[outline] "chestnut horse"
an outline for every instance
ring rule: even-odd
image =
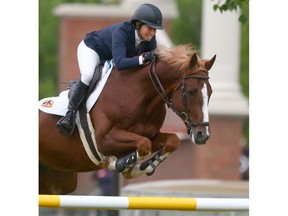
[[[39,193],[44,194],[67,194],[72,192],[76,189],[78,172],[87,172],[105,168],[121,172],[125,178],[133,178],[145,173],[151,176],[157,166],[179,147],[180,141],[176,134],[160,132],[166,115],[166,105],[174,111],[183,121],[187,128],[191,141],[197,144],[205,144],[210,135],[208,111],[208,104],[212,91],[209,81],[208,72],[214,63],[216,56],[209,60],[200,59],[193,46],[189,45],[181,45],[171,48],[157,48],[157,58],[149,64],[129,70],[118,72],[115,68],[112,72],[99,97],[97,102],[90,111],[90,116],[95,132],[95,138],[98,150],[102,156],[97,165],[90,160],[83,146],[77,128],[70,137],[61,135],[55,125],[61,116],[47,114],[39,110]],[[144,162],[144,158],[154,153],[156,154]],[[117,168],[117,164],[124,165],[124,167]]]

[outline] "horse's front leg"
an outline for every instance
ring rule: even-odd
[[[152,152],[157,152],[153,157],[148,160],[143,162],[144,163],[134,165],[134,166],[127,171],[122,174],[127,178],[134,178],[139,176],[144,173],[148,175],[152,175],[154,172],[157,166],[158,166],[173,152],[178,149],[178,148],[180,144],[180,140],[177,136],[176,134],[164,133],[159,133],[152,141]]]
[[[105,167],[111,170],[115,170],[119,172],[123,171],[128,167],[133,164],[139,159],[143,158],[148,155],[152,153],[152,145],[151,141],[147,138],[131,132],[117,128],[113,128],[108,134],[104,136],[104,139],[102,145],[97,145],[100,152],[107,156],[106,159],[106,163]]]

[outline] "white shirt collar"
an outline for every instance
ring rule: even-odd
[[[135,46],[139,45],[142,41],[143,41],[145,40],[141,40],[138,35],[137,30],[135,30]]]

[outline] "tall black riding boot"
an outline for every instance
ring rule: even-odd
[[[73,132],[75,128],[75,116],[77,111],[84,100],[89,86],[81,82],[80,78],[76,83],[72,85],[69,91],[68,98],[69,96],[68,112],[67,110],[66,116],[62,117],[57,123],[56,126],[60,129],[60,133],[66,136],[71,135],[72,135]]]

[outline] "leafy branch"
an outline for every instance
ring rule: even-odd
[[[249,0],[225,0],[224,4],[222,0],[216,0],[218,1],[213,7],[214,11],[220,10],[219,11],[222,13],[228,10],[231,11],[235,10],[236,11],[238,9],[242,9],[242,7],[250,5],[249,4]],[[243,14],[241,14],[239,18],[239,20],[242,24],[243,23],[247,22],[248,18]]]

